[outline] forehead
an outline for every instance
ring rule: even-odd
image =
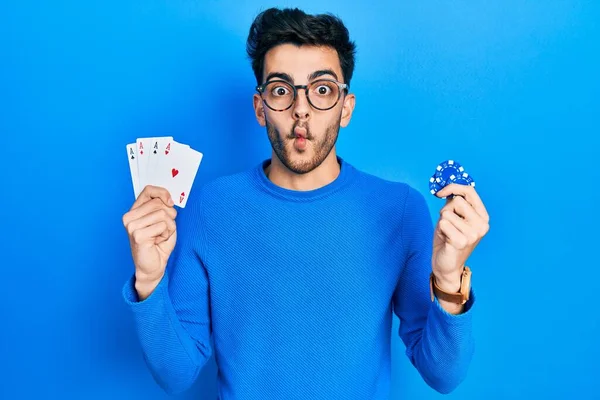
[[[343,80],[341,68],[337,51],[331,47],[306,45],[298,46],[287,43],[273,47],[265,55],[263,73],[263,80],[269,74],[273,72],[287,73],[294,78],[294,83],[299,84],[307,81],[307,77],[315,71],[329,69],[333,70],[338,76],[338,80]]]

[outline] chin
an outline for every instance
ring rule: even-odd
[[[294,172],[298,174],[305,174],[310,172],[314,170],[318,165],[315,159],[313,154],[305,154],[306,155],[301,155],[297,154],[293,156],[285,163],[287,168]]]

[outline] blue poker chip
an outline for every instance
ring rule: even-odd
[[[439,164],[436,169],[435,175],[435,179],[438,185],[445,187],[449,182],[454,180],[458,177],[462,175],[465,171],[461,164],[453,160],[448,160]]]
[[[474,187],[475,183],[473,179],[468,173],[464,172],[460,175],[461,176],[456,177],[449,182],[449,183],[453,183],[457,184],[466,185]]]
[[[430,193],[434,195],[440,190],[442,189],[442,186],[441,186],[436,182],[435,175],[429,179],[429,185]]]
[[[434,174],[429,180],[429,185],[430,193],[434,195],[439,191],[449,184],[457,184],[466,185],[474,187],[475,183],[473,179],[465,170],[460,163],[454,160],[447,160],[438,165]],[[451,198],[455,196],[451,195],[448,197]]]

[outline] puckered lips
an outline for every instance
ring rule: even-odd
[[[298,151],[302,151],[306,148],[307,144],[307,132],[306,128],[302,127],[296,127],[294,130],[294,134],[295,138],[294,142],[294,146]]]

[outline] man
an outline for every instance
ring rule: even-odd
[[[249,31],[247,49],[257,81],[254,108],[258,124],[265,126],[273,149],[272,157],[245,171],[215,179],[202,187],[182,212],[176,228],[176,214],[168,192],[161,187],[147,186],[123,218],[129,237],[136,272],[125,285],[122,293],[133,314],[145,360],[156,381],[169,393],[182,392],[192,384],[213,352],[218,368],[218,393],[221,400],[266,399],[388,399],[390,386],[390,337],[393,312],[401,319],[399,334],[406,346],[406,354],[428,385],[440,392],[449,393],[465,378],[474,347],[471,332],[471,313],[475,299],[471,287],[467,303],[431,297],[433,287],[451,294],[462,288],[466,260],[488,229],[489,216],[472,186],[449,185],[437,194],[441,197],[455,196],[442,209],[434,231],[424,196],[405,183],[386,181],[358,170],[335,153],[339,128],[349,125],[356,99],[349,89],[353,70],[355,49],[341,20],[329,15],[308,15],[297,9],[269,9],[258,15]]]

